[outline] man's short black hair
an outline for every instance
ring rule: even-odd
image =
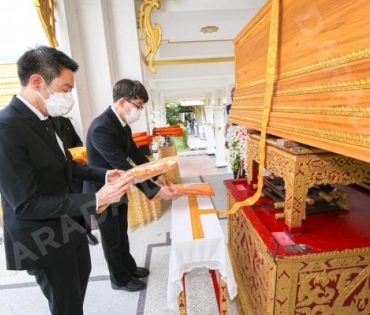
[[[77,63],[63,52],[54,48],[45,46],[38,46],[34,48],[27,51],[19,58],[17,62],[18,70],[18,75],[20,82],[22,86],[26,86],[30,78],[33,74],[40,74],[48,85],[57,77],[60,76],[62,69],[69,69],[73,72],[77,71],[79,67]]]
[[[149,99],[148,93],[142,83],[136,80],[124,79],[122,79],[116,83],[113,89],[113,101],[115,102],[121,98],[126,98],[124,99],[130,100],[138,98],[142,100],[145,103],[147,103]]]

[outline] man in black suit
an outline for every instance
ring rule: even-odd
[[[132,179],[123,175],[123,171],[94,168],[73,162],[58,130],[53,127],[52,120],[48,116],[66,115],[73,105],[73,97],[70,92],[74,86],[74,73],[78,68],[78,64],[64,53],[51,47],[39,46],[24,53],[17,62],[21,89],[19,94],[12,99],[9,105],[0,111],[0,189],[4,218],[4,240],[7,266],[8,270],[26,270],[29,274],[34,276],[47,300],[52,315],[82,315],[84,298],[91,268],[90,255],[84,229],[79,225],[83,213],[99,213],[105,210],[108,205],[121,199]],[[96,194],[72,194],[70,186],[72,179],[90,181],[103,186]],[[106,177],[108,182],[104,184]]]
[[[113,90],[113,98],[114,104],[93,120],[89,128],[86,143],[89,165],[113,169],[130,170],[132,166],[127,159],[131,159],[137,165],[149,162],[148,158],[137,148],[133,140],[131,129],[129,125],[138,120],[145,104],[148,100],[148,94],[143,85],[138,81],[123,79],[116,83]],[[130,252],[130,247],[127,232],[128,226],[127,205],[127,199],[117,204],[112,205],[103,215],[95,214],[99,226],[104,253],[109,269],[112,289],[123,290],[131,292],[143,290],[146,286],[144,281],[137,279],[149,276],[149,269],[138,267]],[[150,199],[157,195],[163,199],[169,200],[173,199],[172,184],[162,175],[155,179],[156,183],[150,180],[135,185]],[[85,187],[88,192],[93,192],[99,189],[99,185],[86,183]]]
[[[63,140],[67,148],[82,147],[83,143],[77,133],[70,119],[66,117],[61,116],[59,117],[54,117],[57,123],[63,137]],[[86,235],[89,245],[96,245],[99,243],[97,238],[92,234],[91,229],[91,219],[90,215],[86,215],[82,223],[83,227],[87,230]],[[72,181],[71,187],[74,193],[82,193],[83,189],[83,181]]]

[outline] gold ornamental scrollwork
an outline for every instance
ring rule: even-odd
[[[34,4],[36,8],[38,15],[49,42],[50,46],[54,48],[58,46],[58,41],[57,43],[56,36],[55,23],[56,21],[54,13],[54,6],[55,8],[54,0],[34,0]]]
[[[298,113],[305,114],[313,114],[341,116],[362,117],[370,117],[370,107],[359,107],[347,106],[343,104],[342,105],[324,106],[307,106],[301,105],[281,106],[274,108],[274,112]],[[259,108],[260,112],[263,109]],[[243,107],[245,108],[251,110],[247,107]],[[253,110],[258,110],[254,108]]]
[[[299,88],[295,88],[283,90],[276,93],[277,96],[289,96],[296,95],[309,94],[329,92],[334,92],[361,89],[370,89],[370,78],[363,78],[358,80],[346,81],[321,85],[315,85]]]
[[[333,116],[367,117],[368,119],[370,116],[370,107],[357,107],[349,106],[346,104],[342,104],[326,106],[306,106],[303,104],[298,104],[296,105],[280,105],[273,108],[274,112],[289,113],[312,114],[326,115]],[[263,110],[262,105],[233,105],[233,109],[239,111],[247,112],[252,111],[260,112]]]
[[[332,140],[339,142],[345,142],[357,146],[361,146],[370,148],[370,137],[365,135],[349,133],[347,132],[338,132],[327,129],[301,126],[293,125],[295,124],[277,123],[270,123],[270,127],[277,128],[281,130],[286,130],[293,133],[299,133],[312,136],[318,136],[321,138]]]
[[[156,73],[156,70],[153,65],[155,56],[159,47],[160,43],[162,39],[162,31],[161,27],[157,24],[152,25],[151,20],[151,13],[154,8],[159,9],[161,5],[160,0],[143,0],[139,10],[139,24],[140,38],[144,45],[146,53],[144,59],[149,58],[149,68],[152,73]]]
[[[292,96],[309,94],[324,93],[346,91],[351,90],[355,90],[370,89],[370,78],[360,78],[362,79],[340,82],[321,85],[315,85],[297,88],[294,88],[282,90],[276,92],[276,96]],[[252,94],[240,97],[235,97],[235,101],[242,100],[261,99],[264,98],[264,93],[255,93],[257,94]]]

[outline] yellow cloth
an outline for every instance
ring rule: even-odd
[[[175,184],[180,184],[181,182],[181,178],[178,164],[175,168],[168,171],[163,174],[168,180]],[[177,152],[175,144],[171,146],[160,146],[159,149],[159,158],[165,158],[173,156],[177,156]]]
[[[161,201],[158,197],[153,200],[148,200],[146,197],[136,186],[132,185],[127,191],[127,195],[129,200],[128,213],[128,226],[131,228],[135,226],[147,223],[151,221],[156,220],[160,217],[162,212]]]
[[[147,199],[147,198],[136,186],[132,185],[127,191],[127,196],[129,200],[128,207],[128,224],[129,228],[147,223],[154,220],[157,220],[160,216],[162,212],[162,206],[160,198],[154,198],[151,200]],[[153,156],[147,156],[150,161],[154,161]]]

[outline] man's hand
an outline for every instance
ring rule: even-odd
[[[157,196],[164,200],[172,200],[178,197],[179,196],[175,196],[173,192],[170,188],[171,187],[163,186],[162,186],[158,193],[156,194],[156,198]]]
[[[161,175],[160,175],[156,181],[156,184],[159,186],[164,187],[164,186],[172,188],[173,184],[172,182],[167,179],[166,178],[165,176]]]
[[[115,169],[113,170],[111,170],[107,171],[106,176],[108,184],[109,183],[113,183],[122,179],[120,178],[123,177],[125,173],[126,172],[121,170]]]
[[[110,204],[115,203],[120,201],[122,197],[126,192],[128,188],[132,183],[134,178],[132,175],[122,174],[119,177],[114,179],[112,183],[110,181],[102,187],[97,193],[98,202],[99,206],[97,213],[103,212]]]

